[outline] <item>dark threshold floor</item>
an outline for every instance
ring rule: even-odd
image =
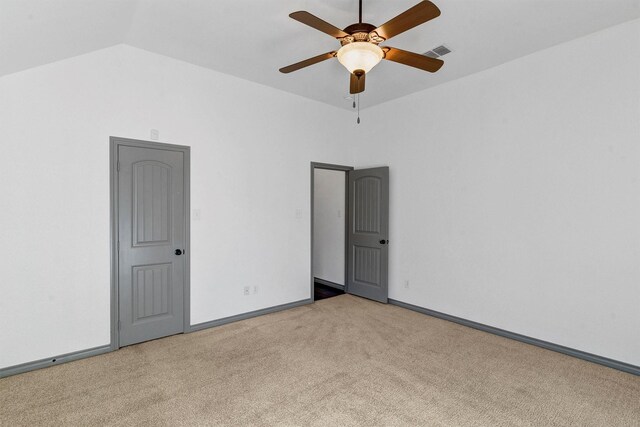
[[[344,291],[316,282],[314,284],[314,300],[316,301],[344,294]]]

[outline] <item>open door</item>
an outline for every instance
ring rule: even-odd
[[[348,271],[347,292],[359,296],[385,303],[388,298],[388,242],[389,182],[389,171],[388,167],[374,168],[349,171],[349,214],[348,237]]]

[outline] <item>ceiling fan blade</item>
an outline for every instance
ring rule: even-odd
[[[315,16],[305,11],[298,11],[292,13],[289,15],[291,18],[318,30],[331,36],[335,38],[340,38],[345,37],[349,35],[342,30]]]
[[[334,57],[336,53],[335,50],[331,52],[325,53],[299,62],[282,68],[281,67],[279,71],[283,73],[289,73],[303,68],[323,61]]]
[[[384,59],[417,68],[425,71],[432,72],[432,73],[438,71],[444,63],[442,60],[428,57],[423,55],[390,47],[382,47],[385,54]]]
[[[410,29],[426,22],[439,16],[441,13],[438,7],[428,0],[424,0],[394,18],[383,24],[373,31],[379,36],[387,40]]]
[[[355,94],[359,93],[364,92],[365,88],[365,80],[366,74],[364,73],[357,75],[353,72],[350,77],[350,94]]]

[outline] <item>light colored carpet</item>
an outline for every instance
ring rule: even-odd
[[[412,425],[445,426],[494,426],[513,425],[640,426],[640,378],[604,367],[396,307],[345,295],[310,305],[186,335],[179,335],[125,348],[119,351],[0,380],[0,422],[1,426],[38,425],[184,425],[389,426]]]

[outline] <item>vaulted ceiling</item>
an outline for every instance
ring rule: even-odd
[[[357,21],[358,0],[283,0],[279,1],[245,0],[0,0],[0,76],[122,43],[174,58],[340,107],[348,108],[348,73],[335,59],[286,75],[277,71],[281,67],[340,47],[335,39],[290,19],[288,13],[304,9],[341,28]],[[360,99],[363,107],[377,104],[462,77],[640,16],[640,0],[433,0],[443,13],[440,17],[394,38],[387,45],[422,53],[442,44],[454,51],[443,57],[445,65],[437,74],[431,74],[384,60],[367,77],[367,89]],[[414,5],[419,0],[364,0],[363,21],[378,25]],[[595,67],[606,66],[606,52],[593,51]]]

